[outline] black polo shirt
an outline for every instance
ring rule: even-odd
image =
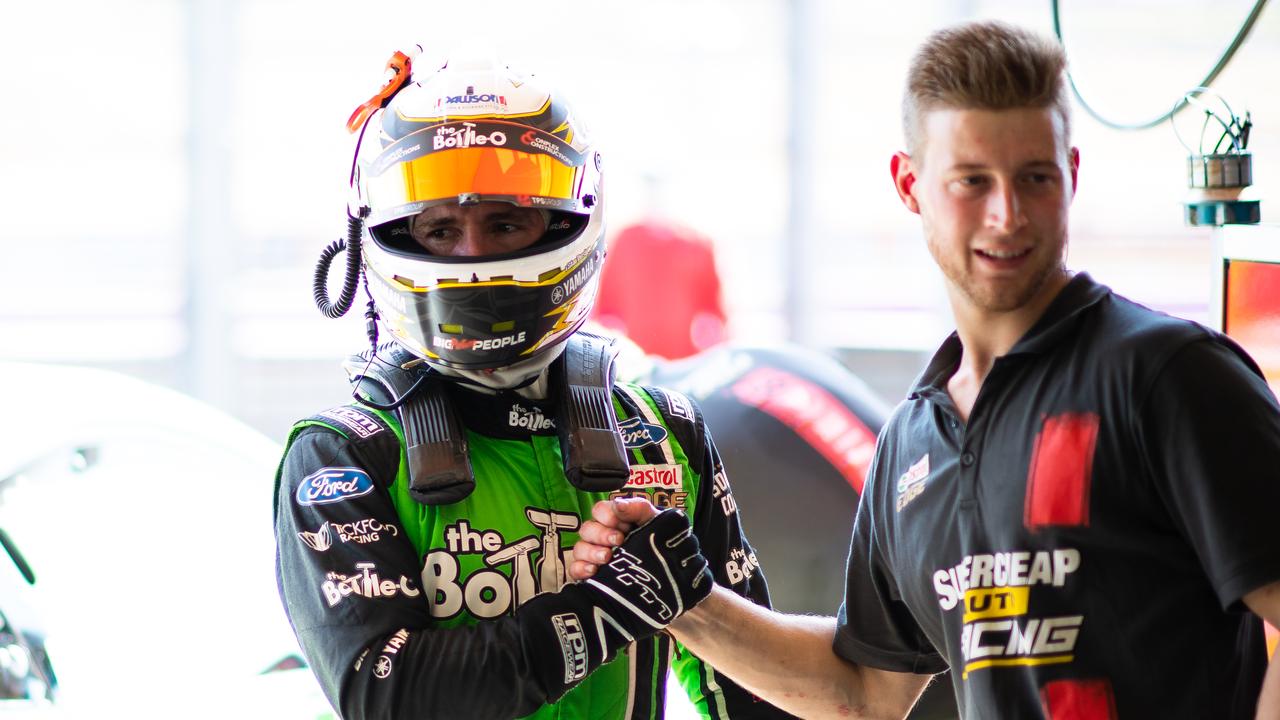
[[[882,433],[855,524],[834,650],[849,661],[894,671],[933,673],[949,667],[961,709],[969,717],[1074,717],[1251,718],[1267,660],[1261,624],[1239,601],[1245,593],[1280,578],[1280,545],[1273,520],[1280,507],[1280,409],[1253,361],[1228,338],[1189,321],[1172,318],[1128,301],[1081,273],[1071,280],[1031,330],[1005,355],[996,359],[965,424],[945,389],[959,362],[962,346],[954,333],[944,343]]]

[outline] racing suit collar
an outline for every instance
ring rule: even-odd
[[[497,393],[501,391],[512,391],[527,399],[541,400],[546,399],[549,393],[548,368],[564,351],[565,343],[561,342],[548,351],[533,358],[502,368],[491,370],[465,370],[452,368],[427,361],[432,369],[448,377],[462,378],[474,384],[474,389],[482,392]]]

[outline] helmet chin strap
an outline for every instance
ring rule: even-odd
[[[470,370],[458,369],[426,361],[435,371],[443,375],[462,379],[468,383],[494,392],[509,390],[531,399],[547,399],[549,390],[546,369],[564,352],[565,342],[560,342],[550,350],[535,357],[501,368],[489,370]]]

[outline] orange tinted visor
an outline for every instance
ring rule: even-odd
[[[574,202],[581,168],[570,164],[580,160],[559,150],[573,151],[555,136],[537,134],[558,141],[556,146],[543,145],[561,154],[559,158],[530,144],[541,139],[532,137],[528,128],[490,124],[458,123],[443,129],[437,128],[414,134],[387,148],[369,170],[376,172],[368,181],[368,200],[373,207],[385,210],[398,206],[454,198],[467,193],[516,199],[535,197]]]

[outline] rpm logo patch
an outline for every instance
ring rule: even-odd
[[[553,627],[560,641],[564,666],[564,682],[568,684],[580,680],[586,676],[588,661],[588,650],[584,631],[577,615],[572,612],[552,616]]]

